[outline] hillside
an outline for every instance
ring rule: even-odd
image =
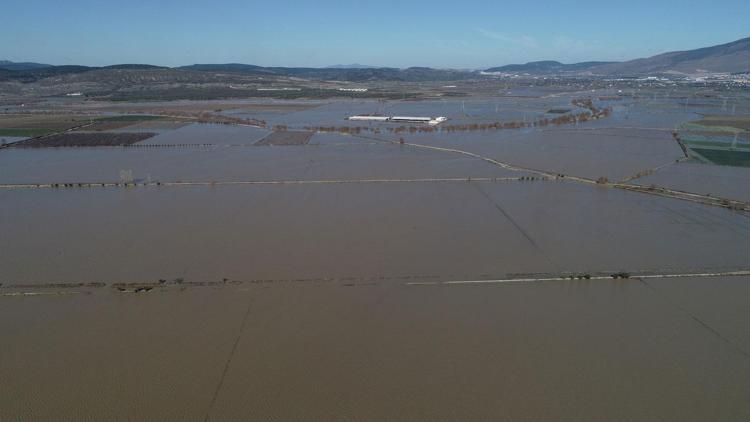
[[[726,44],[692,50],[684,51],[670,52],[647,58],[633,60],[625,62],[606,65],[593,68],[592,71],[598,74],[638,75],[660,73],[675,73],[692,74],[704,72],[745,72],[750,71],[750,38],[746,38]]]
[[[513,73],[544,74],[575,72],[583,72],[595,67],[615,63],[613,62],[601,62],[595,61],[570,64],[564,64],[557,61],[537,61],[524,64],[515,64],[487,69],[486,72]]]
[[[51,94],[73,90],[105,90],[175,84],[246,84],[265,85],[279,80],[303,79],[318,83],[322,81],[363,82],[383,81],[402,82],[461,81],[482,78],[479,73],[471,71],[439,69],[425,67],[395,68],[346,65],[323,68],[297,67],[266,67],[240,63],[217,64],[196,64],[173,68],[141,64],[123,64],[99,67],[69,65],[55,66],[33,63],[16,63],[0,60],[0,82],[6,84],[6,91],[20,92],[30,88],[29,84],[36,84],[48,88],[46,92]],[[487,72],[537,75],[592,76],[633,76],[663,74],[696,74],[704,72],[718,72],[741,73],[750,71],[750,37],[726,44],[686,51],[670,52],[651,57],[623,62],[587,62],[566,64],[555,61],[540,61],[489,68]]]
[[[385,81],[403,81],[408,82],[431,81],[445,81],[470,79],[476,76],[475,73],[455,70],[445,70],[422,67],[413,67],[405,69],[389,68],[321,68],[291,67],[265,67],[241,64],[197,64],[183,67],[179,69],[207,72],[223,72],[262,75],[271,75],[319,80],[359,82],[380,80]]]
[[[164,70],[169,70],[169,68],[143,64],[123,64],[100,67],[94,67],[75,65],[66,65],[58,66],[23,63],[13,63],[9,65],[0,65],[0,80],[15,81],[23,83],[31,83],[44,80],[50,78],[58,78],[67,75],[78,75],[97,70],[128,70],[139,71]],[[23,66],[14,66],[16,65],[25,65]]]
[[[734,73],[750,71],[750,37],[720,45],[692,50],[671,52],[665,53],[651,57],[632,60],[624,62],[587,62],[571,64],[565,64],[555,61],[540,61],[489,68],[485,72],[516,73],[521,73],[542,75],[553,74],[587,74],[612,76],[616,75],[629,76],[634,76],[656,74],[694,74],[708,72],[723,72]]]
[[[18,70],[26,70],[39,69],[49,67],[52,65],[38,63],[28,62],[14,62],[6,60],[0,60],[0,69],[5,70],[13,71]]]
[[[338,64],[330,66],[325,67],[331,69],[362,69],[375,68],[379,68],[379,66],[376,66],[364,65],[356,63],[351,63],[353,64]]]

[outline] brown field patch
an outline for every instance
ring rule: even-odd
[[[256,146],[267,146],[274,145],[281,146],[304,145],[308,143],[314,132],[304,131],[275,131],[255,143]]]
[[[71,132],[29,139],[12,144],[13,147],[22,148],[38,148],[61,147],[87,147],[110,146],[127,146],[149,138],[155,135],[155,133],[96,133]]]
[[[82,128],[82,130],[89,131],[106,131],[124,128],[139,123],[136,121],[97,121],[93,125]]]
[[[181,115],[185,113],[200,113],[205,112],[216,113],[227,110],[238,110],[268,112],[291,112],[307,110],[308,109],[317,107],[321,104],[291,103],[249,103],[241,101],[210,101],[178,101],[157,103],[157,104],[147,102],[135,103],[109,104],[103,104],[96,109],[103,111],[107,111],[119,113],[145,113],[157,115]]]
[[[729,127],[747,131],[750,131],[750,117],[746,116],[707,116],[700,120],[692,122],[692,123],[703,126],[712,127]]]
[[[88,116],[74,115],[38,115],[31,114],[27,115],[0,115],[0,128],[28,128],[41,129],[62,130],[88,123],[92,120]]]
[[[285,103],[274,103],[270,104],[247,104],[232,108],[234,109],[252,111],[281,112],[291,112],[302,111],[317,107],[319,106],[319,104]]]
[[[90,123],[91,119],[87,116],[75,115],[38,115],[31,114],[27,115],[0,115],[0,133],[6,136],[38,136],[50,133],[62,131]]]
[[[131,130],[142,130],[146,131],[151,130],[170,130],[179,129],[192,123],[184,120],[181,121],[177,120],[155,120],[153,121],[147,121],[139,122],[127,127]]]

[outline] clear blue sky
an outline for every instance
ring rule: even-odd
[[[65,64],[105,65],[119,63],[146,63],[171,66],[196,63],[216,63],[237,62],[272,66],[324,66],[342,63],[356,63],[397,67],[418,66],[475,68],[546,59],[568,62],[591,60],[626,60],[673,50],[690,49],[727,42],[750,36],[750,0],[676,1],[645,0],[611,1],[562,1],[554,3],[538,0],[492,1],[465,0],[461,1],[426,0],[334,1],[240,0],[180,1],[5,0],[0,8],[0,59]]]

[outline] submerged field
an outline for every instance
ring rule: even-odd
[[[553,90],[520,97],[474,97],[428,101],[326,100],[256,100],[144,103],[90,103],[38,106],[50,116],[0,116],[0,127],[48,131],[0,149],[0,231],[4,248],[0,260],[0,419],[319,420],[435,420],[609,420],[743,420],[750,417],[750,338],[747,333],[750,256],[750,168],[701,164],[689,157],[673,133],[676,127],[722,111],[726,101],[707,98],[690,103],[660,93],[625,96],[606,90],[584,93]],[[432,130],[344,120],[351,114],[449,116],[449,122]],[[589,112],[582,96],[609,114],[590,119],[569,117]]]

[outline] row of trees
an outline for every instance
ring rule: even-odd
[[[198,123],[209,124],[246,125],[250,125],[262,127],[267,127],[267,122],[261,119],[243,118],[223,115],[205,111],[195,112],[162,109],[160,110],[154,110],[152,114],[168,117],[184,118],[192,120]]]
[[[552,118],[543,118],[533,121],[519,121],[461,124],[434,126],[407,126],[389,127],[385,130],[394,134],[411,133],[455,132],[464,131],[480,131],[510,129],[517,129],[529,127],[544,127],[552,125],[556,126],[580,123],[610,116],[612,112],[611,107],[601,109],[595,106],[590,98],[583,99],[573,99],[572,104],[577,107],[587,109],[586,111],[575,114],[568,114]],[[368,126],[360,127],[352,127],[348,126],[338,127],[332,126],[326,127],[320,126],[316,127],[312,126],[304,129],[317,132],[335,132],[347,134],[358,134],[362,132],[380,133],[380,128]]]

